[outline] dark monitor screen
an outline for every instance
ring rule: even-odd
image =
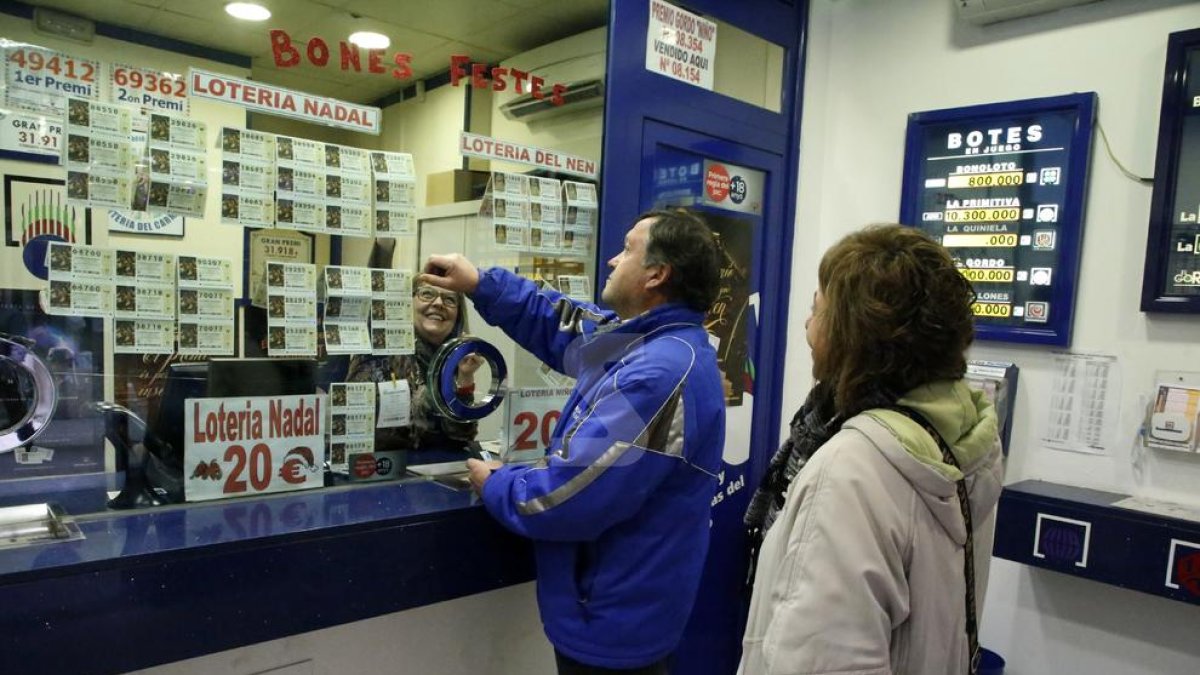
[[[151,423],[151,429],[161,440],[166,442],[170,447],[161,449],[160,459],[173,466],[181,467],[184,442],[184,404],[187,399],[206,397],[207,388],[208,363],[174,363],[170,365],[157,413]]]
[[[181,467],[184,444],[185,415],[185,401],[189,399],[230,397],[311,394],[315,392],[316,361],[312,359],[213,359],[205,363],[171,363],[157,412],[151,424],[151,429],[168,447],[159,448],[160,459],[172,466]]]
[[[212,359],[209,363],[207,386],[207,396],[211,398],[269,396],[304,395],[315,393],[317,364],[316,359],[293,359],[248,358],[244,359]]]

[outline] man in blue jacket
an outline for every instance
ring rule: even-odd
[[[572,300],[498,267],[481,272],[462,256],[431,256],[420,281],[469,295],[482,317],[555,369],[577,378],[544,459],[533,467],[468,461],[472,481],[488,511],[510,530],[535,540],[538,574],[538,600],[545,631],[555,649],[559,673],[668,673],[668,661],[682,634],[697,592],[709,540],[710,507],[722,458],[724,435],[724,395],[715,352],[702,322],[719,289],[719,257],[710,229],[696,215],[681,211],[654,211],[640,217],[626,235],[624,249],[607,263],[612,270],[600,297],[614,312]]]

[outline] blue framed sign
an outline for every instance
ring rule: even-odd
[[[1159,133],[1141,302],[1141,310],[1150,312],[1200,313],[1200,168],[1200,29],[1172,33],[1169,38],[1160,115]]]
[[[971,280],[978,295],[975,307],[977,337],[984,340],[1065,346],[1070,342],[1082,239],[1083,214],[1097,94],[1084,93],[909,114],[908,121],[900,222],[922,229],[949,249],[964,275]]]

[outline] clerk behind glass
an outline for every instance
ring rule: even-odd
[[[415,353],[411,355],[356,355],[351,360],[347,377],[349,382],[387,382],[397,378],[407,381],[412,398],[410,426],[375,429],[376,450],[414,450],[418,449],[463,450],[476,438],[477,423],[453,421],[437,414],[432,402],[432,394],[426,386],[429,365],[436,351],[444,342],[460,335],[464,329],[463,296],[413,282],[413,318],[415,334]],[[471,400],[474,392],[474,375],[482,360],[472,356],[461,361],[456,379],[459,397]],[[378,307],[372,306],[374,318],[384,318],[376,314]]]

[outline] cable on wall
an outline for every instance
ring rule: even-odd
[[[1109,157],[1123,175],[1134,181],[1144,185],[1153,185],[1154,181],[1153,176],[1147,177],[1140,176],[1126,168],[1115,155],[1112,149],[1106,134],[1104,128],[1097,118],[1096,126]]]

